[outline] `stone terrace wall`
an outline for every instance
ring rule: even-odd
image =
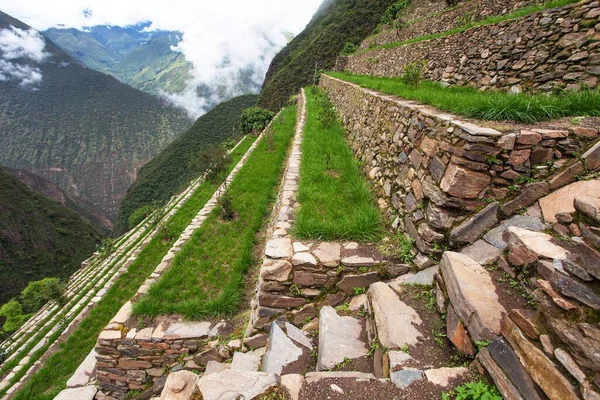
[[[375,185],[379,196],[379,204],[384,209],[394,228],[407,232],[415,239],[418,249],[425,254],[437,253],[435,243],[446,242],[450,236],[454,245],[469,242],[469,229],[452,229],[466,216],[490,203],[484,210],[482,217],[486,217],[486,209],[495,223],[498,207],[507,217],[550,191],[547,182],[530,183],[520,195],[500,207],[494,200],[508,198],[512,194],[510,187],[522,177],[531,177],[533,166],[537,178],[550,175],[549,162],[558,168],[567,164],[567,158],[579,153],[587,139],[597,137],[597,130],[589,128],[573,128],[569,131],[552,129],[512,130],[502,133],[496,130],[461,121],[451,115],[391,96],[384,96],[356,85],[323,75],[320,84],[328,93],[340,116],[355,156],[364,163],[364,171]],[[561,174],[562,178],[552,180],[550,186],[552,190],[567,183],[583,172],[582,163],[576,163]]]
[[[397,20],[406,24],[400,29],[388,28],[376,35],[370,36],[362,42],[360,48],[365,49],[370,46],[407,40],[413,38],[442,32],[465,25],[466,23],[478,21],[482,20],[489,16],[505,14],[530,5],[544,3],[544,0],[517,1],[512,0],[472,0],[461,2],[456,7],[450,7],[430,15],[413,20],[408,21],[401,17]]]
[[[505,21],[498,24],[474,28],[456,35],[392,48],[357,53],[351,56],[339,58],[337,68],[355,73],[389,77],[402,75],[404,66],[409,63],[424,60],[428,61],[424,78],[432,80],[439,80],[453,84],[474,86],[480,88],[512,88],[516,91],[525,90],[545,91],[555,88],[565,88],[576,90],[582,85],[589,87],[597,87],[600,74],[600,5],[598,1],[588,0],[560,8],[539,12],[517,20]]]

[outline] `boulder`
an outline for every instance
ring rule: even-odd
[[[540,350],[526,338],[517,326],[508,317],[503,319],[502,328],[502,334],[511,345],[518,357],[521,363],[550,400],[574,400],[579,398],[574,388],[571,384],[559,371],[554,363]]]
[[[464,323],[474,341],[490,340],[499,334],[502,318],[506,311],[503,306],[499,303],[494,284],[490,275],[480,264],[463,254],[447,251],[443,253],[440,268],[448,295],[457,315]]]
[[[588,196],[585,195],[576,197],[574,201],[574,205],[575,209],[581,212],[596,222],[600,222],[600,198],[596,197]]]
[[[497,215],[498,213],[498,203],[491,203],[478,213],[455,228],[450,233],[450,239],[451,243],[456,244],[472,243],[481,237],[484,233],[495,225],[498,221]]]
[[[382,282],[377,282],[370,286],[368,293],[377,331],[378,338],[381,344],[388,349],[398,349],[408,345],[415,345],[423,335],[416,329],[415,325],[421,325],[422,321],[415,310],[401,301],[393,290],[386,284]]]
[[[202,376],[198,381],[197,385],[201,392],[203,400],[220,400],[243,399],[252,399],[266,392],[269,388],[277,385],[277,376],[272,373],[244,371],[236,371],[229,369],[221,372]]]
[[[273,373],[277,375],[280,375],[286,366],[299,359],[303,352],[299,347],[295,345],[292,341],[274,321],[271,326],[268,344],[267,351],[263,359],[263,363],[262,368],[263,372]]]
[[[191,398],[196,389],[196,383],[199,376],[189,371],[179,371],[169,374],[160,398],[162,400],[187,400]]]
[[[351,359],[359,358],[367,355],[368,351],[366,345],[360,339],[363,328],[359,320],[348,316],[339,316],[333,308],[329,306],[325,306],[321,308],[319,320],[319,343],[318,348],[317,371],[328,370],[334,368],[338,363],[343,362],[346,358]]]
[[[540,199],[539,202],[545,222],[550,223],[557,223],[556,214],[563,213],[571,213],[575,212],[574,201],[575,197],[585,196],[600,197],[600,180],[590,180],[588,181],[581,181],[572,183],[559,189]]]

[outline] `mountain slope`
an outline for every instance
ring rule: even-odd
[[[55,182],[69,194],[80,197],[93,203],[111,219],[116,217],[120,202],[141,166],[192,124],[183,111],[167,106],[154,96],[136,90],[107,75],[85,68],[47,39],[43,39],[45,43],[44,51],[50,55],[41,61],[25,57],[9,59],[10,54],[0,53],[0,65],[32,71],[41,76],[41,81],[29,84],[16,78],[0,80],[0,163],[13,168],[29,170]],[[28,31],[28,26],[0,11],[0,31],[15,33],[13,27]]]
[[[16,177],[0,169],[0,304],[19,294],[29,281],[50,277],[66,278],[79,268],[81,261],[88,258],[101,238],[101,234],[76,213],[44,195],[34,192]]]
[[[106,26],[95,26],[83,31],[72,29],[52,28],[43,32],[62,49],[74,58],[80,61],[89,68],[114,76],[122,82],[135,88],[155,95],[162,91],[173,93],[183,90],[190,71],[191,65],[180,52],[174,51],[170,47],[177,45],[181,39],[182,33],[170,31],[143,31],[149,24],[140,24],[128,27]]]
[[[358,44],[375,29],[386,9],[395,0],[325,0],[306,28],[275,56],[267,72],[259,100],[259,106],[277,110],[288,101],[289,97],[297,92],[302,87],[312,83],[316,64],[318,69],[331,69],[335,64],[336,58],[347,42]]]
[[[143,167],[138,174],[138,178],[129,191],[121,204],[121,209],[115,232],[122,232],[126,230],[129,216],[136,210],[142,206],[165,202],[201,173],[189,167],[190,162],[210,146],[221,143],[227,139],[237,135],[242,111],[255,105],[258,97],[254,95],[243,95],[222,103],[198,119],[195,124]]]

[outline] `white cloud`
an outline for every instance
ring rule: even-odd
[[[0,30],[0,81],[17,80],[21,86],[25,87],[37,84],[42,81],[42,74],[39,68],[28,64],[23,64],[12,61],[17,59],[28,62],[42,62],[49,54],[44,52],[45,42],[42,36],[36,31],[32,29],[28,30],[19,29],[11,25],[10,29],[4,29]]]
[[[175,104],[184,105],[190,114],[196,116],[204,112],[208,104],[216,100],[214,93],[237,95],[236,82],[241,70],[252,70],[251,78],[257,88],[261,84],[271,59],[287,42],[286,32],[297,34],[303,29],[319,6],[321,0],[161,0],[61,0],[51,2],[45,0],[0,0],[0,9],[34,27],[41,30],[62,24],[66,27],[82,28],[88,26],[107,24],[124,26],[152,20],[151,29],[175,30],[183,32],[183,37],[177,48],[194,67],[186,90],[181,94],[167,96]],[[207,99],[196,96],[196,87],[209,87],[214,95]]]

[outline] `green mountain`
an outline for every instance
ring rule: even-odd
[[[121,211],[115,228],[115,232],[124,232],[127,228],[127,222],[130,215],[139,208],[148,205],[166,203],[172,195],[176,194],[198,176],[199,172],[190,167],[190,162],[196,158],[202,151],[207,149],[212,145],[221,143],[227,139],[237,136],[242,111],[255,105],[258,97],[257,95],[243,95],[222,103],[198,119],[190,129],[175,140],[141,169],[136,180],[121,203]]]
[[[289,97],[298,92],[300,88],[313,82],[316,65],[318,69],[333,69],[337,57],[347,42],[358,44],[375,29],[386,9],[395,0],[325,0],[306,28],[275,56],[267,72],[259,100],[259,106],[277,110],[288,101]]]
[[[190,126],[191,122],[183,111],[163,104],[158,98],[121,83],[112,77],[84,67],[48,39],[44,39],[47,56],[43,61],[25,57],[5,60],[8,56],[0,52],[0,66],[8,71],[27,72],[33,81],[27,82],[13,74],[11,79],[0,80],[0,164],[17,169],[26,169],[44,177],[57,184],[70,195],[81,198],[92,203],[111,219],[116,218],[120,202],[135,179],[138,169]],[[16,29],[30,30],[28,26],[0,11],[0,29]]]
[[[28,282],[49,277],[67,278],[80,267],[80,263],[94,251],[102,236],[100,232],[95,229],[75,212],[50,198],[33,191],[16,177],[0,168],[0,304],[18,295]]]
[[[162,90],[170,93],[174,93],[183,90],[191,68],[191,63],[187,62],[182,54],[170,48],[177,45],[181,39],[182,33],[170,31],[144,31],[150,24],[146,23],[127,27],[107,26],[95,26],[82,31],[75,29],[50,28],[43,33],[75,59],[79,60],[86,66],[97,71],[112,75],[122,82],[140,90],[153,94],[157,94]]]

